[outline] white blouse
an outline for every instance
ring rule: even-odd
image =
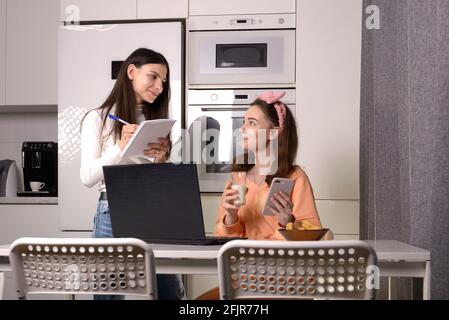
[[[103,166],[117,164],[120,160],[121,147],[119,147],[118,140],[114,142],[114,134],[109,134],[113,128],[114,120],[107,118],[102,134],[101,140],[99,139],[101,126],[103,121],[102,114],[102,110],[98,109],[93,109],[87,113],[82,124],[81,131],[81,155],[80,178],[82,183],[86,186],[90,188],[97,185],[100,192],[106,191],[103,175]],[[139,123],[145,119],[143,112],[139,110],[137,117]],[[111,108],[110,114],[115,114],[115,108]]]

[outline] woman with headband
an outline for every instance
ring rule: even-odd
[[[308,178],[304,171],[298,166],[294,165],[298,146],[298,139],[295,121],[288,107],[283,104],[280,99],[284,96],[285,92],[266,92],[261,95],[251,104],[244,117],[244,125],[240,128],[245,155],[243,163],[235,163],[232,171],[246,171],[246,183],[247,189],[246,204],[242,206],[237,206],[234,201],[239,198],[238,191],[231,188],[232,182],[227,181],[217,216],[215,232],[216,236],[243,237],[259,240],[268,239],[284,239],[277,229],[297,220],[306,221],[321,228],[320,220],[317,211],[313,191]],[[274,205],[269,208],[273,216],[266,216],[262,214],[271,183],[275,177],[293,179],[294,187],[290,198],[281,192],[275,194],[271,200]],[[272,159],[267,164],[266,158]]]

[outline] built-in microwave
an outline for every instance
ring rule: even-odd
[[[187,63],[188,73],[188,84],[193,85],[264,85],[277,84],[290,86],[295,84],[295,14],[270,14],[268,15],[242,16],[196,16],[188,19]]]
[[[197,163],[199,183],[202,192],[222,192],[226,180],[229,179],[232,159],[240,155],[243,151],[239,146],[241,146],[239,138],[238,129],[243,125],[245,112],[258,95],[265,91],[285,91],[286,93],[282,100],[296,118],[295,89],[283,89],[189,89],[188,94],[188,103],[186,117],[187,127],[190,138],[185,140],[190,144],[184,146],[185,160]]]

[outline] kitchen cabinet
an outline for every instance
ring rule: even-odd
[[[190,0],[189,5],[189,15],[224,15],[237,14],[241,15],[250,14],[262,14],[285,13],[296,13],[296,0],[247,0],[243,1],[239,0],[229,0],[225,1],[219,0]]]
[[[316,200],[317,211],[318,211],[321,222],[324,227],[331,229],[334,235],[341,237],[346,236],[350,238],[355,238],[359,237],[359,209],[360,205],[358,200]]]
[[[172,0],[168,1],[164,0],[137,0],[137,19],[153,19],[184,18],[188,18],[188,0]]]
[[[298,2],[297,27],[296,39],[297,47],[297,113],[299,136],[299,148],[298,159],[310,178],[317,199],[359,200],[359,136],[361,54],[362,4],[359,0],[336,1],[324,0],[303,0]]]
[[[0,204],[0,210],[2,219],[2,223],[0,225],[0,243],[4,244],[11,243],[18,238],[26,236],[29,237],[53,237],[57,238],[66,237],[78,237],[82,238],[91,236],[90,232],[64,232],[60,230],[58,211],[58,205],[54,204],[33,204],[30,199],[28,204]]]
[[[137,5],[136,0],[61,0],[60,13],[60,21],[96,21],[103,20],[101,21],[112,20],[132,20],[136,19],[136,7]]]
[[[6,74],[6,86],[6,96],[4,105],[49,105],[57,103],[57,30],[59,2],[54,0],[7,0],[6,13]]]
[[[6,0],[0,0],[0,105],[5,105],[5,96],[6,76],[5,78],[6,72]]]
[[[187,18],[188,14],[188,0],[173,0],[169,1],[159,0],[61,0],[60,17],[60,21],[103,21],[124,20],[147,19],[164,19]]]
[[[314,187],[316,199],[359,199],[359,111],[351,108],[349,104],[339,109],[337,101],[321,101],[323,105],[299,103],[297,107],[297,115],[300,138],[299,163],[307,173]],[[326,100],[321,98],[318,91],[315,91],[314,101]]]

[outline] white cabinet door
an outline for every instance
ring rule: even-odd
[[[235,14],[239,14],[243,15],[248,14],[260,14],[283,13],[295,13],[296,9],[296,0],[242,0],[229,0],[225,1],[221,0],[190,0],[189,7],[189,15],[211,15],[215,14],[220,15]]]
[[[116,82],[111,77],[111,69],[112,61],[124,61],[136,48],[145,47],[153,49],[164,55],[169,63],[170,71],[171,98],[170,105],[170,118],[177,120],[172,131],[172,138],[174,142],[179,138],[181,129],[181,99],[183,85],[182,30],[181,22],[162,22],[158,23],[139,23],[73,26],[61,27],[59,31],[59,61],[58,76],[60,84],[58,91],[58,118],[59,154],[58,158],[59,178],[58,200],[61,226],[62,230],[87,230],[92,229],[92,222],[98,200],[99,194],[97,187],[88,188],[80,182],[80,122],[86,111],[99,106],[106,98]]]
[[[171,1],[163,0],[137,0],[137,19],[148,19],[187,18],[188,16],[188,0],[169,0]]]
[[[122,20],[131,20],[136,19],[136,0],[61,0],[60,15],[60,21],[77,21]]]
[[[6,79],[5,74],[6,76],[6,0],[0,0],[0,105],[5,105],[5,88],[6,82],[5,84]]]
[[[6,105],[49,105],[57,103],[57,30],[59,6],[59,2],[54,0],[7,0],[7,35],[6,50],[7,54],[6,71]]]
[[[331,229],[334,234],[340,236],[359,237],[359,227],[360,223],[359,218],[359,210],[360,206],[359,201],[325,200],[316,200],[316,204],[319,216],[323,227]]]
[[[336,101],[322,101],[318,104],[300,102],[296,110],[299,133],[299,163],[307,173],[314,187],[316,199],[342,199],[354,200],[359,199],[359,110],[355,108],[355,102],[346,106],[339,105]],[[319,91],[315,91],[316,96],[312,99],[316,102],[327,99]]]
[[[359,135],[361,52],[362,4],[359,0],[336,1],[322,0],[303,0],[298,2],[297,27],[299,31],[297,35],[297,106],[296,110],[299,134],[299,147],[298,158],[311,180],[317,199],[326,199],[355,200],[359,199]]]

